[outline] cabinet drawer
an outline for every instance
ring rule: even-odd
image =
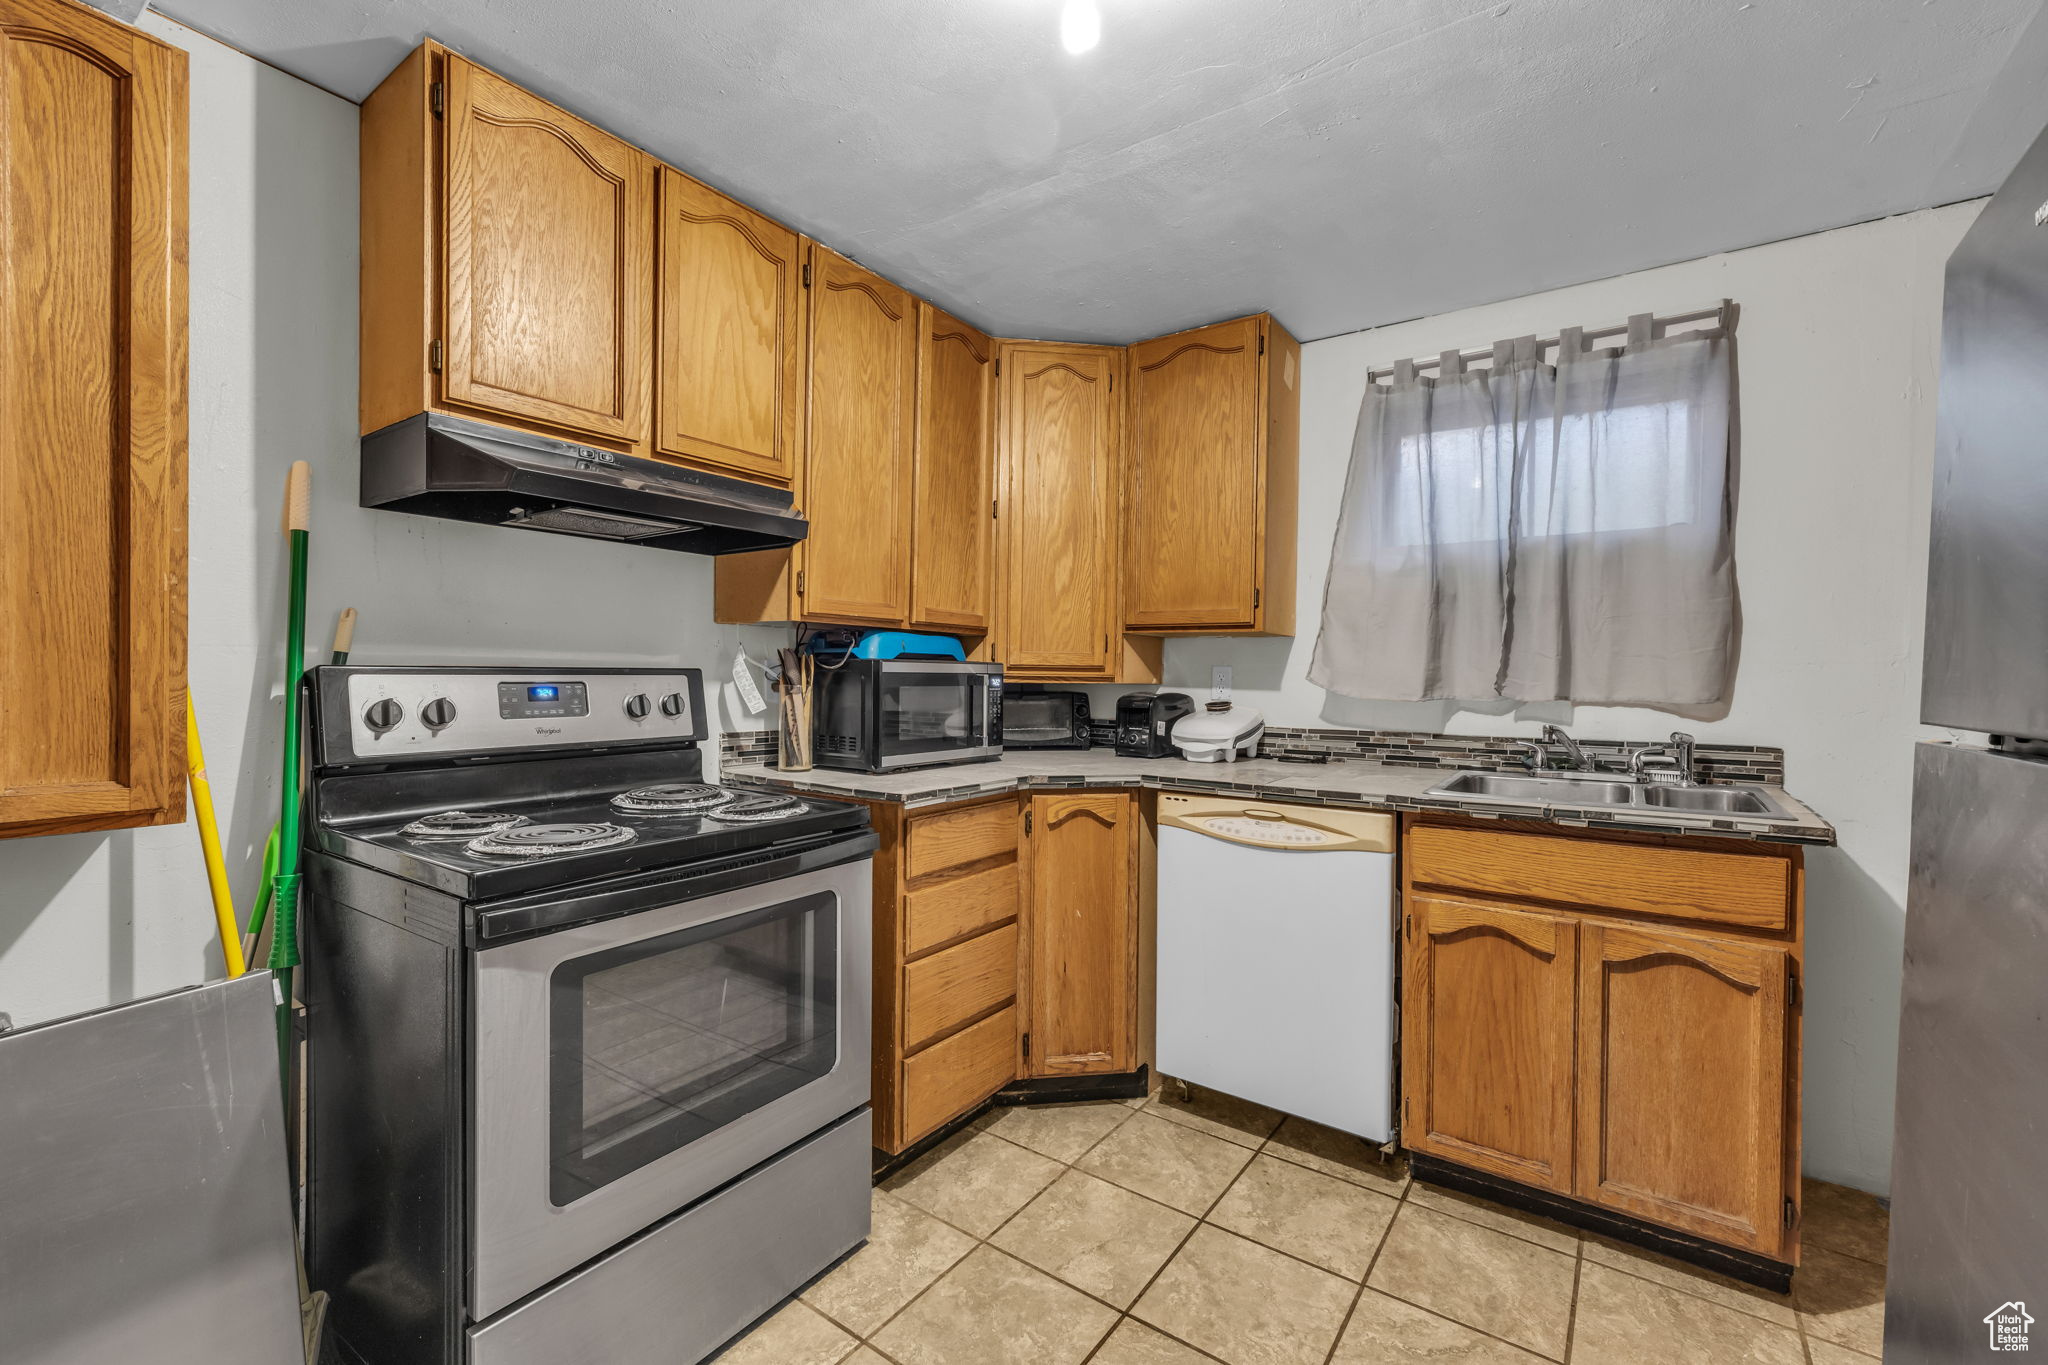
[[[1017,932],[1015,925],[1008,925],[909,964],[905,969],[904,996],[904,1043],[906,1051],[916,1049],[949,1029],[1015,996]]]
[[[1792,923],[1793,861],[1776,853],[1741,853],[1419,824],[1408,833],[1409,876],[1417,883],[1476,891],[1492,895],[1782,932]]]
[[[902,1105],[904,1146],[908,1145],[997,1091],[1015,1076],[1018,1029],[1016,1008],[1011,1007],[906,1059],[903,1066]]]
[[[1016,851],[1017,819],[1014,801],[1003,801],[910,819],[905,874],[911,880],[933,872]]]
[[[1015,917],[1018,912],[1019,879],[1017,863],[1009,862],[957,877],[948,878],[906,893],[905,956],[914,956],[936,945],[951,942],[998,922]]]

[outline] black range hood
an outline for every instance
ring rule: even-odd
[[[809,524],[791,511],[792,494],[742,481],[441,414],[421,414],[363,437],[361,449],[361,505],[368,507],[712,555],[787,547],[805,538]]]

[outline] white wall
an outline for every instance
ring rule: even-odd
[[[701,665],[714,685],[743,639],[759,658],[783,633],[713,627],[709,559],[363,510],[356,505],[357,108],[152,13],[142,26],[191,52],[191,455],[190,672],[234,887],[246,914],[263,840],[276,810],[284,600],[278,514],[285,471],[295,458],[313,463],[315,495],[308,654],[323,659],[340,606],[360,608],[355,661],[652,663]],[[20,1025],[200,981],[222,973],[194,825],[0,841],[0,1009]]]
[[[1312,343],[1304,348],[1299,634],[1290,640],[1175,640],[1166,647],[1166,684],[1206,695],[1212,664],[1231,664],[1236,695],[1279,724],[1533,735],[1542,720],[1560,720],[1585,737],[1652,738],[1679,727],[1725,742],[1776,745],[1787,750],[1788,786],[1838,827],[1840,848],[1810,852],[1805,1057],[1805,1155],[1811,1174],[1881,1192],[1888,1187],[1913,741],[1923,734],[1916,722],[1943,262],[1981,205],[1972,202]],[[1367,368],[1575,324],[1603,326],[1640,311],[1683,312],[1725,297],[1737,300],[1742,444],[1738,560],[1745,626],[1737,689],[1726,719],[1700,724],[1636,708],[1526,707],[1517,715],[1462,714],[1446,703],[1367,703],[1327,694],[1306,680],[1337,511]],[[1103,706],[1119,689],[1096,689]]]

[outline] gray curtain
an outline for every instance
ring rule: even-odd
[[[1733,555],[1733,336],[1723,327],[1656,339],[1646,314],[1631,320],[1628,346],[1588,352],[1576,328],[1562,334],[1555,365],[1542,362],[1533,336],[1497,343],[1489,366],[1467,370],[1455,353],[1445,353],[1434,381],[1402,361],[1389,385],[1369,385],[1357,428],[1309,679],[1331,691],[1367,699],[1515,699],[1691,708],[1722,702],[1731,688],[1737,620]]]

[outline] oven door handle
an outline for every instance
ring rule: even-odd
[[[494,947],[524,938],[754,886],[873,856],[880,839],[871,829],[848,836],[835,836],[807,846],[753,851],[679,873],[674,869],[638,875],[607,885],[584,886],[566,897],[559,890],[476,909],[467,934],[472,949]]]

